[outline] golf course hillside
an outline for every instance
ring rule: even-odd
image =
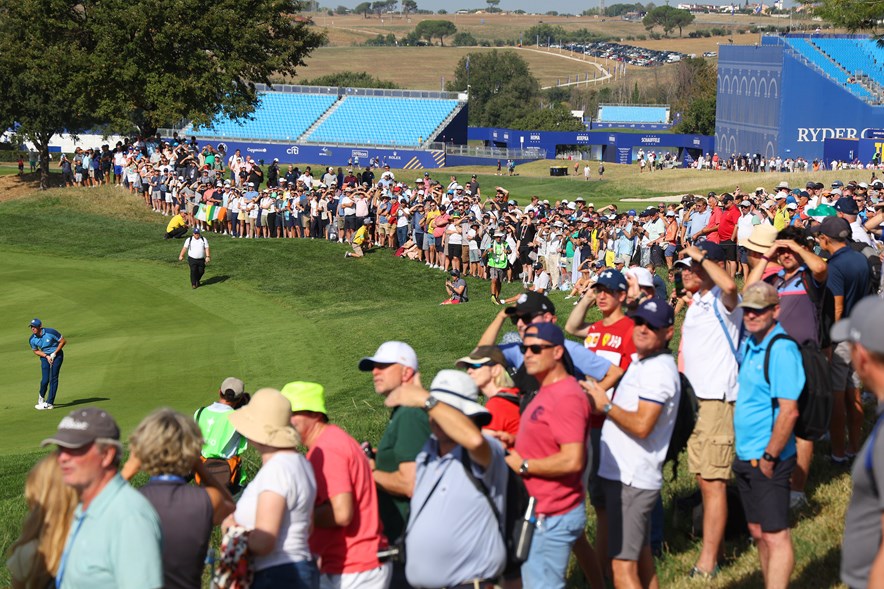
[[[350,246],[321,240],[241,239],[206,232],[212,255],[201,288],[191,289],[187,264],[177,260],[183,241],[162,239],[168,218],[148,210],[141,199],[115,187],[28,190],[8,176],[0,187],[0,343],[2,424],[0,446],[0,560],[19,533],[26,506],[21,494],[28,469],[49,450],[40,448],[40,441],[53,433],[60,419],[75,407],[100,406],[116,417],[125,440],[139,421],[154,409],[165,405],[189,414],[215,400],[221,380],[230,375],[242,378],[249,392],[298,380],[315,381],[325,386],[330,418],[358,439],[377,443],[390,415],[373,389],[370,374],[357,371],[358,359],[372,354],[385,340],[402,339],[417,351],[424,386],[443,368],[450,368],[475,345],[488,323],[502,308],[490,302],[487,283],[469,278],[470,304],[443,306],[445,273],[393,255],[388,248],[370,252],[362,259],[344,259]],[[651,180],[639,178],[637,168],[611,166],[609,181],[542,178],[543,162],[538,162],[536,172],[526,166],[519,178],[499,178],[485,169],[457,170],[458,177],[477,171],[483,187],[504,184],[523,204],[532,193],[551,200],[582,195],[600,205],[619,201],[621,209],[646,206],[621,200],[636,196],[656,198],[692,191],[732,190],[735,183],[751,188],[760,183],[772,187],[773,178],[735,174],[660,173]],[[797,563],[792,586],[803,588],[837,587],[843,519],[850,491],[849,474],[827,464],[828,446],[822,443],[817,453],[808,490],[809,506],[794,514],[793,534]],[[667,549],[657,565],[662,587],[697,587],[687,576],[700,545],[690,534],[690,514],[675,507],[696,489],[682,461],[677,480],[664,486]],[[28,322],[36,317],[62,332],[68,343],[54,411],[35,411],[41,365],[28,346]],[[762,584],[757,555],[744,534],[728,540],[723,573],[706,587],[756,588]],[[562,326],[572,307],[562,291],[551,294]],[[569,587],[587,587],[581,573],[572,563]],[[246,455],[246,470],[256,471],[258,456],[251,452]],[[10,584],[9,572],[0,563],[0,588]],[[521,284],[504,284],[503,296],[516,295]],[[449,171],[432,172],[434,178],[446,181]],[[794,174],[789,180],[805,182],[804,175]]]

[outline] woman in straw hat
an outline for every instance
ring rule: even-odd
[[[249,404],[230,414],[230,422],[249,442],[261,456],[262,466],[251,483],[245,489],[234,514],[225,521],[224,528],[236,525],[249,529],[248,548],[253,558],[255,571],[252,589],[283,587],[297,589],[319,589],[319,572],[310,552],[308,540],[316,494],[316,483],[312,469],[306,459],[295,450],[301,441],[295,429],[290,426],[291,403],[275,389],[264,388],[256,392]]]

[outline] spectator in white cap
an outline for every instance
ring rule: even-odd
[[[378,487],[378,507],[385,534],[391,543],[395,544],[402,534],[408,519],[410,501],[414,487],[416,466],[415,459],[429,436],[430,430],[427,414],[418,408],[408,407],[397,407],[393,411],[388,425],[376,449],[376,456],[372,463],[374,479]],[[411,346],[401,341],[388,341],[381,345],[373,356],[362,358],[359,363],[359,370],[372,373],[375,392],[386,398],[398,387],[404,384],[419,384],[417,356]],[[395,562],[391,587],[408,587],[404,566]]]
[[[394,407],[423,410],[429,417],[432,434],[418,454],[415,487],[405,540],[407,579],[413,586],[428,588],[457,587],[484,587],[496,584],[506,562],[506,550],[501,529],[501,516],[506,510],[507,466],[502,445],[489,435],[483,435],[480,428],[490,423],[491,414],[478,402],[478,389],[471,377],[460,371],[443,369],[435,377],[428,392],[415,384],[402,385],[388,395],[384,404]]]
[[[146,498],[128,485],[118,472],[122,450],[119,428],[113,417],[100,408],[89,407],[73,411],[62,419],[54,436],[43,441],[42,446],[57,445],[57,459],[64,483],[77,491],[79,501],[56,576],[56,588],[111,589],[121,587],[140,589],[157,589],[164,586],[161,547],[162,535],[158,516]]]

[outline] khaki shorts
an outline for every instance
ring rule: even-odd
[[[363,257],[364,253],[362,248],[361,245],[358,245],[354,243],[352,244],[351,244],[353,251],[353,255],[356,257]]]
[[[379,235],[395,235],[395,227],[388,223],[383,223],[378,225],[378,231]]]
[[[687,445],[688,464],[689,472],[697,475],[706,480],[729,480],[732,476],[732,464],[735,457],[735,440],[733,424],[734,416],[734,404],[722,401],[698,399],[699,407],[696,425]]]

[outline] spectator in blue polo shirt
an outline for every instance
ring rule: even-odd
[[[29,340],[29,344],[34,354],[40,357],[42,374],[39,392],[38,402],[35,406],[36,410],[53,409],[58,387],[59,373],[63,362],[64,356],[62,349],[66,343],[65,338],[55,329],[43,327],[40,319],[35,318],[29,324],[32,334]]]
[[[794,565],[794,556],[789,526],[790,478],[796,463],[796,444],[793,429],[798,416],[797,402],[805,383],[802,357],[794,340],[775,338],[787,334],[777,321],[780,310],[777,289],[766,282],[756,282],[745,289],[740,306],[743,310],[745,327],[750,336],[743,345],[743,358],[739,373],[739,391],[734,414],[736,453],[733,469],[751,535],[757,546],[766,587],[787,587]],[[765,357],[770,354],[768,380],[764,371]]]

